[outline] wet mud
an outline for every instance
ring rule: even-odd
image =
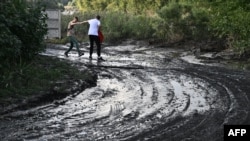
[[[232,69],[217,63],[203,63],[194,59],[185,49],[155,47],[149,46],[141,46],[137,44],[128,44],[130,45],[110,46],[106,46],[103,50],[103,58],[107,60],[103,62],[98,62],[94,53],[93,61],[88,59],[88,47],[82,48],[86,52],[83,57],[78,58],[77,53],[72,51],[67,58],[63,56],[66,46],[48,49],[43,55],[54,56],[67,59],[80,64],[79,67],[90,68],[98,74],[97,86],[85,90],[77,95],[71,95],[63,99],[48,104],[27,109],[15,111],[0,116],[0,139],[5,140],[50,141],[54,140],[85,141],[185,141],[189,140],[192,141],[198,140],[206,141],[219,141],[223,140],[223,125],[228,124],[250,124],[250,107],[249,103],[250,93],[250,71]]]

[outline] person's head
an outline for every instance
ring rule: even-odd
[[[78,22],[79,18],[78,20],[78,17],[74,17],[73,21],[76,22]]]
[[[96,19],[100,20],[101,18],[99,14],[98,16],[97,14]]]

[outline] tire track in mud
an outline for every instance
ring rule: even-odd
[[[223,124],[249,124],[249,94],[250,88],[245,84],[249,84],[250,72],[236,71],[224,68],[190,64],[178,59],[169,59],[174,51],[167,49],[147,49],[134,46],[128,46],[124,47],[112,47],[113,52],[130,52],[124,56],[110,56],[111,61],[95,65],[95,61],[86,64],[92,66],[99,75],[96,87],[88,89],[78,95],[68,97],[62,100],[46,105],[29,109],[25,111],[18,111],[0,116],[0,138],[4,140],[13,140],[17,139],[34,140],[72,140],[95,141],[138,141],[155,140],[159,141],[180,140],[223,140]],[[146,60],[148,63],[143,63],[137,60]],[[54,55],[64,54],[57,51]],[[122,58],[128,59],[128,61],[118,60]],[[166,58],[171,61],[166,63]],[[107,47],[107,51],[112,48]],[[135,49],[136,54],[132,54]],[[157,55],[152,58],[152,54]]]

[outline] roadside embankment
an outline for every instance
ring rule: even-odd
[[[86,68],[79,70],[76,64],[63,59],[59,59],[54,57],[43,56],[39,56],[29,64],[8,73],[9,78],[1,82],[5,84],[0,87],[0,113],[5,113],[17,109],[24,109],[32,106],[32,107],[47,103],[56,100],[61,99],[70,95],[73,95],[81,92],[87,88],[95,86],[97,79],[97,75],[92,71]]]

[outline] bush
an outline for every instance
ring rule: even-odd
[[[196,41],[205,40],[222,40],[227,41],[228,47],[235,47],[240,50],[244,50],[250,47],[249,36],[250,38],[250,24],[248,24],[250,19],[250,0],[242,0],[238,1],[232,0],[184,0],[154,1],[150,0],[146,1],[114,1],[105,1],[93,2],[90,1],[86,2],[74,1],[78,8],[83,11],[89,11],[86,13],[82,14],[82,17],[88,17],[85,15],[93,15],[87,18],[93,18],[95,15],[93,11],[101,11],[102,21],[103,30],[105,37],[105,41],[115,41],[126,38],[140,39],[155,38],[165,41],[177,41],[185,39],[198,40]],[[86,26],[83,30],[87,30]]]
[[[41,98],[41,97],[49,93],[49,99],[53,100],[56,95],[63,97],[70,94],[70,89],[76,92],[80,89],[82,89],[94,84],[96,80],[96,76],[93,74],[85,70],[79,71],[77,67],[73,66],[69,61],[64,60],[53,57],[43,56],[38,55],[37,57],[33,59],[29,65],[22,66],[18,69],[22,69],[22,72],[11,72],[11,75],[5,75],[5,86],[0,87],[0,107],[4,105],[8,105],[13,103],[18,104],[18,100],[21,103],[23,99],[36,96]],[[72,85],[83,88],[76,89],[72,89]],[[81,81],[88,82],[83,84]],[[44,100],[41,101],[44,102]]]
[[[190,4],[180,3],[173,1],[158,11],[158,14],[161,19],[161,22],[157,22],[160,23],[155,27],[159,30],[155,30],[159,33],[156,35],[158,35],[164,38],[168,38],[168,40],[173,41],[185,39],[197,39],[206,38],[208,34],[208,24],[209,20],[206,12],[200,9],[198,10]]]
[[[211,18],[210,27],[217,37],[227,39],[227,43],[229,47],[234,47],[240,50],[245,50],[246,48],[250,48],[250,24],[248,24],[250,20],[250,2],[246,0],[238,1],[231,0],[227,0],[225,1],[211,2],[210,5],[213,5],[212,9],[210,12],[210,20]]]
[[[47,32],[47,27],[45,23],[46,17],[45,13],[43,13],[44,9],[39,6],[34,7],[30,7],[26,2],[17,0],[13,0],[11,1],[7,1],[0,5],[0,9],[1,13],[0,15],[1,25],[0,23],[1,31],[1,38],[0,42],[2,46],[1,47],[1,53],[2,51],[1,59],[5,58],[9,59],[10,58],[14,59],[13,62],[20,61],[19,59],[31,60],[33,56],[43,50],[45,46],[44,47],[43,40],[44,36]]]
[[[13,77],[11,72],[17,71],[21,72],[20,66],[25,66],[29,61],[33,59],[35,55],[45,49],[45,45],[43,41],[44,36],[47,32],[46,19],[47,18],[45,12],[42,12],[46,9],[38,5],[33,7],[28,4],[24,1],[16,0],[9,0],[1,2],[0,7],[0,33],[1,31],[0,38],[0,45],[1,43],[0,52],[0,59],[1,63],[0,68],[0,82],[1,86],[5,84],[4,80],[6,80],[10,77]]]
[[[105,37],[105,41],[107,42],[111,42],[123,39],[131,38],[134,39],[144,39],[151,38],[153,35],[154,30],[151,25],[152,21],[152,18],[138,15],[132,15],[120,12],[104,12],[100,14],[101,18],[101,28],[103,33]],[[89,12],[85,13],[76,13],[73,15],[63,15],[62,18],[62,27],[61,27],[63,30],[61,35],[66,36],[66,31],[68,23],[68,22],[72,20],[74,16],[78,16],[80,21],[82,21],[94,18],[98,14],[95,12]],[[88,26],[86,23],[85,25],[81,25],[75,26],[76,29],[76,33],[79,40],[88,40],[87,31],[88,33]]]

